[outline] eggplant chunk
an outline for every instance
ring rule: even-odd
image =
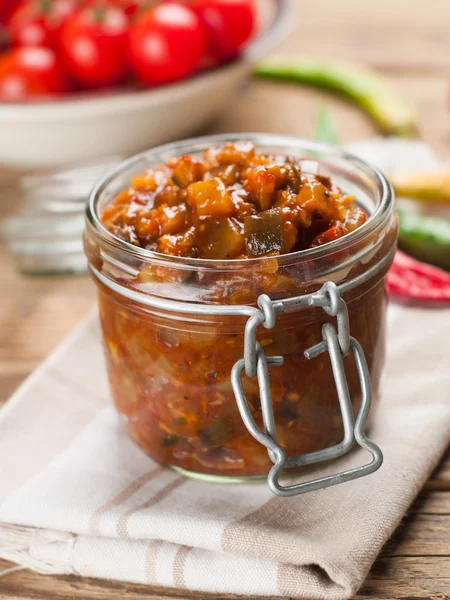
[[[283,226],[280,209],[270,209],[259,214],[249,216],[244,219],[244,233],[246,249],[249,256],[255,257],[265,255],[274,252],[282,252],[284,243],[283,234]]]

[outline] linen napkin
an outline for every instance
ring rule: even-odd
[[[382,447],[386,462],[376,474],[351,482],[289,499],[272,496],[266,484],[223,485],[190,480],[152,462],[124,435],[118,418],[110,405],[96,315],[92,315],[21,387],[0,412],[0,556],[41,572],[107,578],[201,591],[330,599],[349,598],[359,589],[376,557],[450,441],[450,310],[429,310],[391,305],[388,314],[388,354],[381,400],[369,435]],[[361,464],[369,457],[359,450],[328,466],[307,474],[315,476]]]
[[[265,484],[219,485],[186,479],[152,462],[127,438],[110,403],[96,318],[93,314],[39,368],[0,411],[0,557],[44,573],[62,573],[123,580],[200,591],[331,599],[349,598],[359,589],[376,557],[450,441],[450,375],[447,364],[450,353],[450,310],[407,308],[391,305],[388,314],[388,352],[381,399],[369,434],[383,449],[385,461],[381,470],[367,478],[289,499],[275,498]],[[387,171],[435,167],[439,161],[424,143],[381,138],[355,143],[350,149]],[[369,458],[361,451],[352,453],[330,466],[305,473],[305,479],[360,465]]]

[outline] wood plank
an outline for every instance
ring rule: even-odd
[[[393,537],[388,543],[383,552],[384,555],[399,556],[446,556],[450,563],[450,515],[444,514],[417,514],[404,520]]]
[[[433,514],[450,515],[450,491],[437,491],[429,490],[421,493],[418,498],[409,511],[412,514]]]
[[[429,479],[425,485],[425,489],[430,490],[450,490],[450,448],[446,453],[442,459],[440,463]]]
[[[402,557],[380,558],[375,565],[357,597],[359,599],[374,598],[374,595],[378,600],[382,598],[391,599],[395,593],[395,598],[426,598],[430,600],[450,600],[450,560],[446,557],[424,557]]]
[[[94,306],[95,296],[94,286],[87,276],[73,277],[49,277],[27,276],[18,273],[5,246],[0,243],[0,276],[2,280],[2,298],[0,306],[0,405],[7,400],[20,383],[82,318]]]
[[[449,3],[444,0],[432,0],[426,5],[416,6],[411,10],[411,0],[395,0],[395,2],[376,2],[372,0],[365,0],[363,11],[359,0],[347,0],[338,3],[327,0],[316,0],[310,3],[293,2],[295,27],[288,38],[283,44],[283,50],[328,58],[332,57],[360,62],[384,69],[395,65],[403,71],[413,68],[416,72],[421,69],[429,73],[449,73],[449,61],[450,39],[448,35],[448,23],[450,19]]]
[[[69,598],[76,600],[91,597],[101,600],[122,600],[125,593],[127,600],[141,600],[143,596],[156,600],[190,600],[194,598],[198,600],[239,600],[239,596],[228,594],[219,595],[201,592],[189,592],[181,590],[105,581],[86,578],[82,579],[71,576],[46,576],[23,570],[0,578],[0,597],[9,599],[24,598],[42,599],[47,598],[56,600]],[[381,558],[368,578],[357,599],[376,598],[380,600],[384,598],[391,600],[393,596],[391,591],[395,589],[395,598],[402,599],[412,598],[419,599],[450,593],[450,561],[444,557],[427,557],[421,558],[405,557]],[[0,561],[0,571],[9,565],[4,561]],[[249,600],[256,600],[256,596],[245,596]],[[266,600],[275,600],[272,596]]]
[[[400,580],[410,578],[416,578],[423,579],[440,577],[450,581],[450,561],[445,557],[431,557],[383,557],[379,559],[372,569],[370,576],[371,581],[386,577],[391,580]]]

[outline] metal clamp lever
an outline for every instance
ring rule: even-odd
[[[256,328],[261,324],[270,329],[275,325],[276,315],[283,312],[283,300],[272,303],[266,295],[259,298],[260,313],[251,317],[247,323],[245,341],[244,358],[236,362],[232,370],[231,381],[238,408],[244,423],[250,434],[258,441],[265,446],[274,465],[269,472],[268,479],[269,486],[274,494],[281,496],[291,496],[327,487],[365,476],[377,470],[383,462],[383,455],[378,446],[367,438],[364,431],[371,404],[371,390],[370,377],[363,350],[358,341],[349,335],[349,325],[347,308],[335,284],[327,281],[317,293],[310,296],[309,301],[310,306],[320,306],[331,316],[337,317],[337,330],[329,323],[324,324],[322,331],[322,341],[305,351],[305,357],[311,359],[326,351],[329,353],[340,406],[344,429],[344,439],[339,443],[329,448],[301,455],[289,457],[277,441],[273,407],[270,389],[269,366],[283,364],[283,357],[267,357],[263,349],[256,341]],[[372,455],[372,460],[369,464],[307,482],[284,486],[280,485],[278,477],[283,469],[316,463],[342,456],[350,450],[355,441]],[[353,353],[360,381],[362,397],[360,410],[355,422],[343,361],[343,357],[350,351]],[[242,374],[245,369],[248,376],[257,375],[260,392],[264,430],[260,429],[256,424],[246,399],[242,383]]]

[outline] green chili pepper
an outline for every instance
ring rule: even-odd
[[[255,74],[259,77],[285,80],[327,89],[341,94],[353,101],[370,115],[384,133],[405,136],[413,135],[416,130],[417,122],[416,112],[411,105],[391,88],[385,80],[372,71],[352,65],[317,61],[299,58],[276,58],[257,64]]]
[[[319,141],[335,145],[339,145],[339,138],[333,121],[330,114],[328,107],[324,105],[320,107],[317,114],[316,125],[316,139]]]
[[[399,247],[407,253],[418,259],[438,266],[445,269],[450,270],[450,222],[444,219],[424,216],[398,209],[399,223]]]

